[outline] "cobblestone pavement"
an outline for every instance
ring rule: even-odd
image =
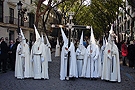
[[[126,66],[122,66],[121,64],[121,72],[122,82],[120,83],[115,82],[111,82],[103,81],[99,79],[95,80],[86,79],[82,78],[80,78],[73,80],[66,81],[62,81],[59,79],[60,65],[60,57],[54,57],[54,52],[52,55],[52,62],[49,62],[49,75],[50,79],[48,80],[36,80],[30,79],[18,80],[14,77],[14,73],[13,71],[9,71],[6,73],[0,73],[0,90],[135,90],[135,70]]]

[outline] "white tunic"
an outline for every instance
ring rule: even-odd
[[[56,45],[55,57],[60,56],[60,45]]]
[[[71,44],[68,50],[70,51],[70,57],[71,55],[70,62],[70,66],[69,69],[70,67],[69,72],[69,77],[74,77],[78,78],[77,66],[77,62],[76,57],[75,48],[73,42],[71,42]]]
[[[102,75],[101,79],[103,80],[116,81],[121,82],[120,71],[119,55],[118,49],[116,45],[113,43],[108,42],[108,44],[107,44],[104,52],[104,56],[103,67]]]
[[[42,47],[42,53],[44,60],[43,62],[42,60],[42,72],[41,77],[45,79],[49,79],[48,70],[48,62],[47,58],[46,58],[48,54],[47,55],[46,49],[46,45],[43,43],[42,42],[40,46]]]
[[[87,49],[83,46],[82,45],[80,49],[79,46],[76,51],[77,59],[77,66],[78,72],[78,76],[81,77],[83,64],[85,54],[86,50]]]
[[[88,54],[85,55],[84,62],[83,66],[82,73],[81,77],[92,78],[99,78],[100,77],[100,73],[101,63],[99,59],[100,58],[99,53],[99,47],[97,45],[93,45],[93,43],[90,48],[90,45],[88,46],[86,52]]]
[[[50,51],[51,45],[47,44],[46,43],[47,48],[46,51],[48,52],[47,59],[50,63],[52,61],[51,56],[51,49]]]
[[[104,55],[105,46],[102,46],[101,49],[101,53],[100,51],[101,57],[101,69],[103,69],[103,67]]]
[[[15,77],[20,78],[18,79],[29,78],[30,76],[30,69],[31,71],[30,67],[31,61],[30,63],[29,54],[29,48],[27,44],[25,43],[20,42],[22,43],[20,44],[18,44],[16,52],[16,57],[15,72]]]
[[[42,48],[40,44],[40,43],[35,42],[33,46],[32,45],[31,56],[32,59],[31,59],[33,62],[33,72],[34,74],[33,73],[34,79],[41,79],[41,59],[43,56],[42,52]]]
[[[64,48],[67,48],[67,46],[63,45],[61,53],[61,61],[60,74],[60,80],[65,80],[65,79],[67,76],[67,65],[68,51]]]

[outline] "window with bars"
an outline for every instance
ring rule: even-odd
[[[10,16],[9,19],[9,23],[12,24],[14,23],[14,10],[15,9],[9,8],[9,12]]]
[[[35,15],[32,13],[27,14],[29,15],[29,27],[31,28],[35,28],[33,26],[35,18]]]

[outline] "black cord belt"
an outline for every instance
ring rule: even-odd
[[[76,59],[79,60],[84,60],[82,59]]]
[[[33,54],[36,55],[42,55],[40,54]]]

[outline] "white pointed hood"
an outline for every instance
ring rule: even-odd
[[[100,39],[95,43],[98,45],[99,45],[99,43]]]
[[[36,42],[40,37],[40,36],[35,25],[34,25],[36,37]]]
[[[25,39],[24,35],[21,28],[20,29],[20,33],[23,41]]]
[[[80,43],[78,44],[83,45],[83,30],[82,33],[80,40]]]
[[[96,44],[93,32],[93,29],[91,25],[91,32],[90,43],[95,45]]]
[[[111,31],[110,29],[109,33],[112,34],[114,33],[113,29],[113,25],[111,25]]]
[[[107,46],[108,42],[106,38],[105,36],[105,43]]]
[[[42,35],[41,42],[43,42],[44,43],[43,33]]]
[[[111,44],[112,40],[111,35],[115,32],[113,30],[113,26],[112,24],[111,29],[109,32],[108,42],[110,42]]]
[[[68,44],[68,40],[61,26],[61,31],[64,43],[64,45]]]
[[[47,42],[47,46],[51,47],[51,46],[48,39],[46,33],[45,36]]]

